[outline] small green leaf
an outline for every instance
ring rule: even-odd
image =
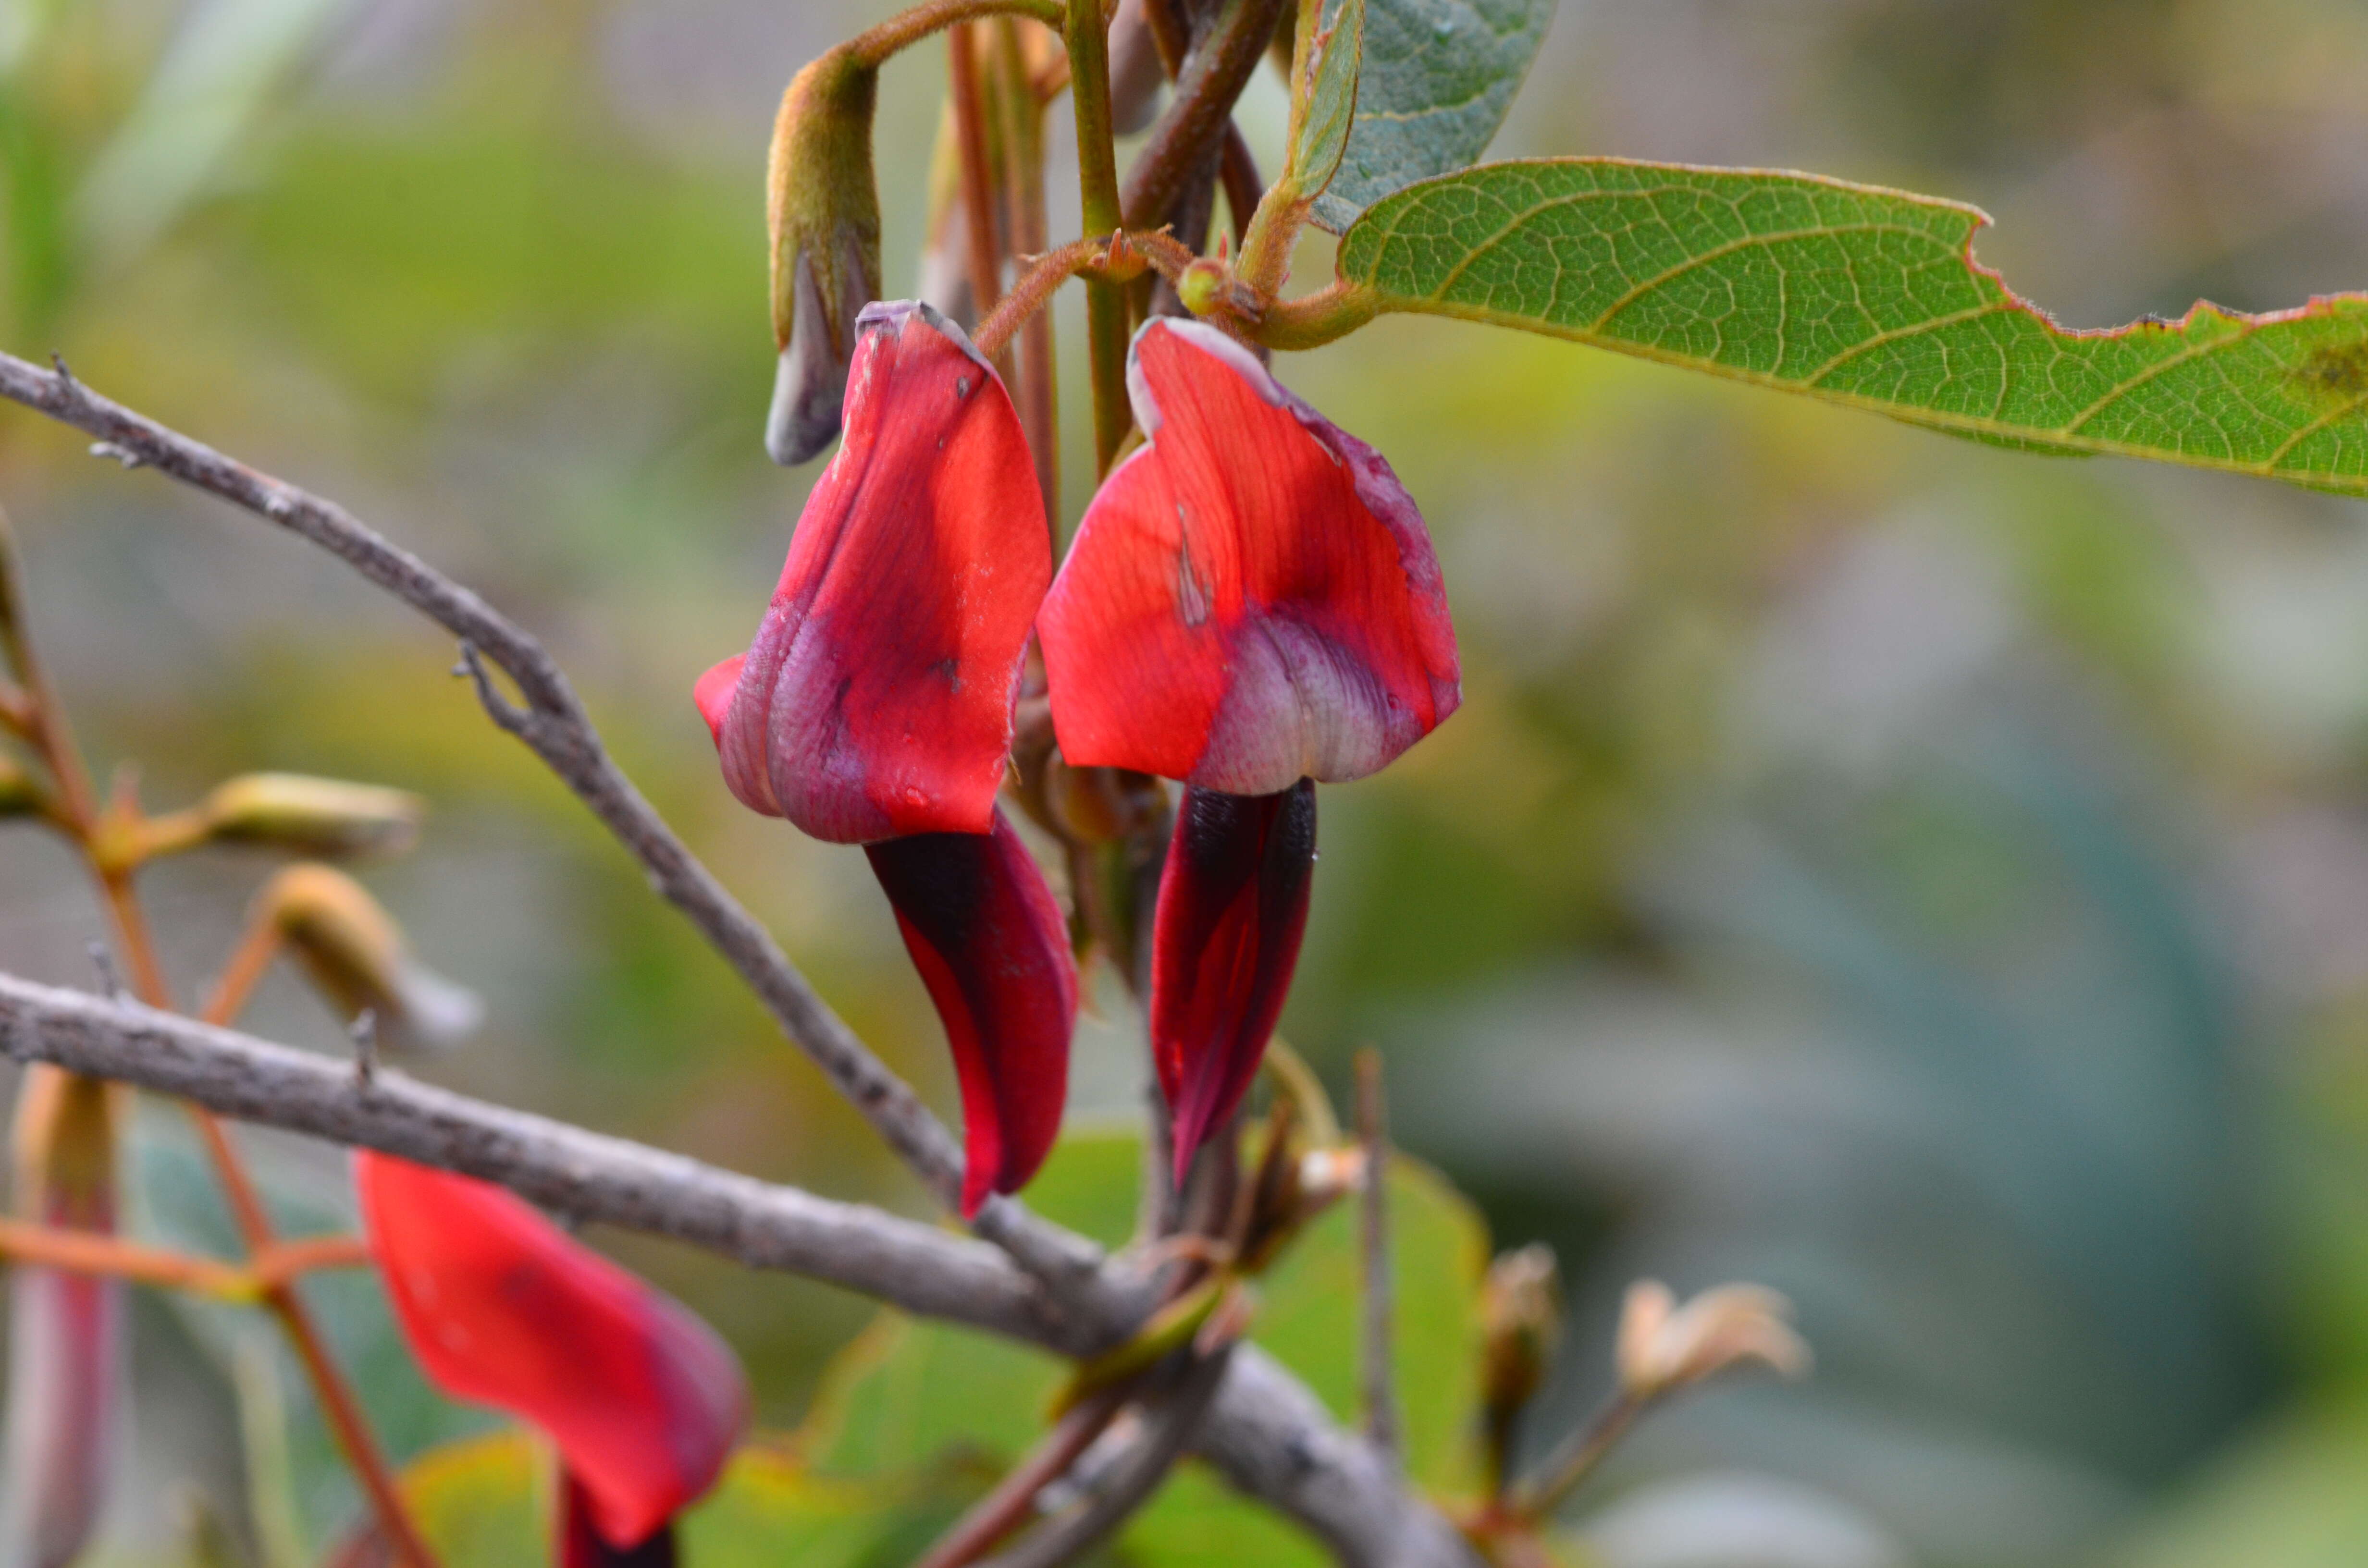
[[[1291,147],[1287,176],[1302,200],[1319,196],[1335,179],[1348,147],[1357,99],[1366,0],[1332,0],[1304,48],[1314,58],[1297,62],[1298,77],[1293,85]]]
[[[1368,206],[1415,182],[1462,168],[1480,155],[1495,134],[1544,36],[1555,0],[1365,0],[1360,58],[1354,83],[1354,117],[1344,157],[1314,210],[1315,222],[1335,233],[1344,231]],[[1332,0],[1326,7],[1326,25],[1349,0]]]
[[[2035,450],[2141,457],[2267,476],[2347,494],[2368,494],[2368,293],[2326,296],[2300,308],[2257,317],[2199,302],[2182,318],[2091,333],[2065,330],[1972,260],[1972,241],[1987,216],[1962,204],[1801,175],[1570,158],[1491,165],[1429,181],[1375,204],[1341,241],[1338,274],[1380,311],[1420,312],[1516,326],[1815,396],[1975,438]]]

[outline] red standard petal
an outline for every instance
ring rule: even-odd
[[[1155,923],[1150,1017],[1155,1062],[1171,1115],[1177,1176],[1179,1186],[1199,1147],[1234,1114],[1255,1076],[1289,989],[1305,925],[1315,853],[1315,806],[1313,781],[1304,779],[1280,793],[1248,798],[1188,787],[1162,873]]]
[[[998,808],[989,835],[938,834],[904,837],[866,846],[870,861],[896,914],[899,929],[947,1031],[962,1097],[966,1149],[962,1214],[973,1217],[990,1192],[1015,1192],[1036,1173],[1057,1136],[1066,1092],[1069,1052],[1077,1004],[1076,967],[1063,915],[1040,869]]]
[[[634,1548],[656,1536],[674,1515],[713,1485],[746,1422],[748,1394],[739,1362],[726,1345],[687,1309],[575,1241],[522,1200],[498,1187],[366,1150],[353,1157],[357,1188],[370,1244],[404,1337],[431,1381],[450,1397],[495,1406],[540,1428],[559,1447],[565,1471],[580,1485],[589,1523],[612,1548]]]
[[[702,680],[699,704],[716,727],[726,782],[744,803],[832,842],[863,842],[921,832],[985,833],[1011,739],[1013,709],[1029,629],[1051,575],[1049,536],[1029,449],[1007,391],[960,330],[925,305],[892,304],[866,308],[845,405],[843,444],[816,483],[797,528],[774,598],[716,722],[718,668]]]
[[[1069,763],[1129,767],[1238,795],[1277,793],[1303,776],[1336,782],[1374,772],[1441,722],[1461,701],[1457,653],[1437,561],[1417,508],[1384,460],[1281,388],[1250,353],[1205,324],[1156,319],[1137,337],[1129,364],[1133,406],[1150,441],[1111,472],[1094,499],[1038,619],[1057,738]]]

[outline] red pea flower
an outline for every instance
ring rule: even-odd
[[[1013,708],[1030,628],[1051,576],[1049,535],[1027,443],[1007,391],[962,331],[927,306],[895,301],[865,307],[844,407],[842,445],[811,492],[770,606],[735,675],[728,660],[701,679],[695,696],[717,739],[727,783],[743,803],[829,842],[860,844],[915,833],[986,833],[1012,738]]]
[[[1178,1172],[1247,1092],[1287,991],[1304,926],[1315,835],[1312,781],[1346,781],[1375,772],[1442,722],[1460,703],[1459,665],[1440,570],[1417,508],[1385,461],[1281,386],[1249,351],[1205,324],[1155,319],[1138,335],[1128,361],[1129,392],[1147,443],[1109,474],[1038,617],[1056,737],[1069,764],[1124,767],[1184,780],[1189,787],[1162,877],[1155,930],[1151,1017],[1154,1051],[1175,1123]]]
[[[1337,783],[1372,774],[1443,721],[1460,703],[1459,666],[1440,574],[1419,512],[1383,459],[1283,389],[1248,350],[1205,324],[1154,319],[1135,338],[1127,375],[1136,420],[1150,439],[1106,478],[1038,615],[1056,736],[1070,765],[1122,767],[1238,795],[1274,794],[1303,777]]]
[[[1040,870],[996,809],[1030,629],[1051,576],[1049,531],[1029,449],[1006,388],[962,332],[928,306],[898,302],[865,308],[843,411],[843,442],[807,501],[771,605],[747,654],[719,664],[698,682],[693,699],[715,735],[727,784],[744,803],[830,842],[862,842],[947,1031],[962,1088],[967,1149],[962,1208],[972,1217],[991,1192],[1014,1192],[1036,1172],[1059,1129],[1076,1004],[1075,966],[1059,909]]]
[[[355,1181],[370,1247],[406,1341],[432,1383],[452,1398],[495,1406],[540,1428],[559,1449],[562,1463],[559,1568],[653,1568],[672,1562],[672,1518],[713,1486],[747,1419],[748,1389],[734,1354],[690,1311],[570,1237],[524,1201],[496,1187],[366,1150],[354,1154]]]

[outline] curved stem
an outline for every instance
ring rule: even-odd
[[[875,68],[895,54],[941,30],[960,23],[1001,16],[1026,17],[1059,30],[1065,20],[1061,0],[927,0],[861,33],[842,45],[860,64]]]
[[[1304,350],[1322,347],[1372,321],[1381,312],[1381,297],[1368,286],[1338,280],[1321,290],[1296,300],[1269,301],[1258,320],[1244,328],[1260,346],[1278,350]]]

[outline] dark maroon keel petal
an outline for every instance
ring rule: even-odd
[[[1173,1120],[1177,1177],[1180,1184],[1199,1147],[1234,1114],[1255,1075],[1288,993],[1305,925],[1316,851],[1314,781],[1304,778],[1276,795],[1241,796],[1187,787],[1162,876],[1156,915],[1150,1013],[1155,1060]]]
[[[561,1473],[558,1568],[676,1568],[677,1560],[673,1522],[668,1520],[642,1540],[623,1548],[609,1542],[595,1526],[589,1494],[575,1474],[563,1470]]]
[[[946,1028],[962,1097],[966,1146],[962,1213],[973,1217],[990,1192],[1015,1192],[1037,1172],[1057,1136],[1065,1097],[1069,1053],[1077,1005],[1076,976],[1064,918],[1040,869],[998,807],[989,834],[925,833],[867,845],[866,854],[895,912],[901,934]]]

